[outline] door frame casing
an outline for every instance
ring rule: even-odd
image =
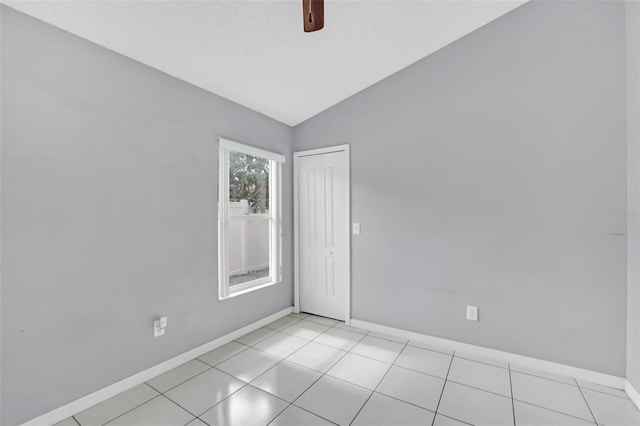
[[[351,185],[350,164],[350,144],[339,145],[302,151],[294,152],[294,224],[294,313],[300,313],[300,284],[299,277],[300,265],[299,252],[299,204],[298,189],[299,167],[299,158],[315,155],[326,154],[336,152],[345,152],[346,156],[346,168],[347,184],[345,190],[345,199],[346,213],[345,217],[346,243],[346,267],[348,279],[347,284],[345,314],[345,324],[349,326],[351,318],[351,216],[350,189]]]

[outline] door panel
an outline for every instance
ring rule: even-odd
[[[348,207],[346,198],[348,186],[347,155],[345,151],[331,153],[298,157],[298,198],[300,307],[302,311],[338,319],[345,320],[349,285],[348,264]]]

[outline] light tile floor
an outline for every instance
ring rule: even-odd
[[[389,426],[412,425],[444,426],[449,425],[531,425],[568,426],[575,425],[640,426],[640,413],[623,391],[560,376],[552,375],[423,344],[352,328],[334,320],[305,314],[293,314],[270,324],[61,422],[63,426],[126,425],[171,426],[176,425],[203,426],[231,426],[378,425]]]

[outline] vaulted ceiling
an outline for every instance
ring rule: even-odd
[[[295,125],[307,119],[458,39],[523,4],[527,0],[387,0],[381,1],[325,0],[325,29],[312,33],[304,33],[302,27],[302,4],[300,0],[152,1],[65,1],[49,0],[45,1],[4,1],[7,5],[162,71],[290,125]]]

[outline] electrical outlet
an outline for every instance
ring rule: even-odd
[[[467,305],[466,315],[466,319],[472,321],[478,321],[478,308],[477,306],[473,306]]]
[[[160,318],[160,327],[165,328],[167,327],[167,318],[168,317],[164,316]]]
[[[161,320],[159,319],[160,320],[155,320],[153,324],[154,326],[154,337],[156,337],[163,336],[165,333],[165,328],[161,326]]]

